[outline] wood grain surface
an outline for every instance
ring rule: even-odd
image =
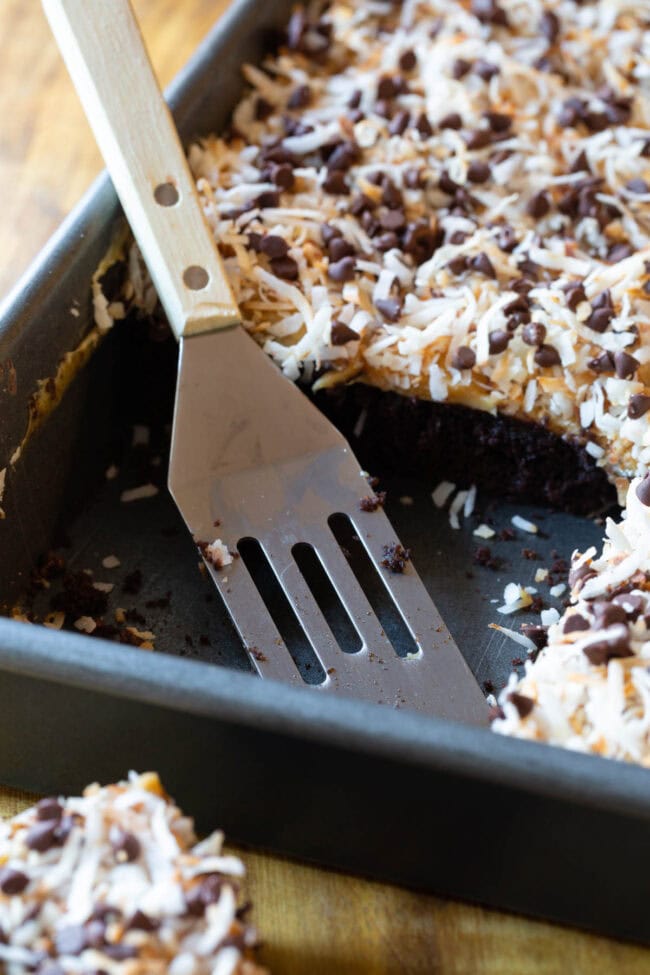
[[[255,903],[255,919],[265,944],[262,957],[276,975],[473,975],[559,975],[564,972],[573,975],[639,975],[650,972],[650,951],[565,929],[291,863],[259,853],[243,852],[249,871],[248,891]],[[100,157],[49,32],[38,0],[0,0],[0,295],[5,294],[100,170]],[[135,5],[155,66],[163,83],[171,79],[227,4],[227,0],[136,0]],[[11,815],[27,804],[27,796],[0,787],[0,815]],[[503,837],[504,856],[516,855],[518,837]],[[399,843],[399,836],[390,836],[385,842]]]

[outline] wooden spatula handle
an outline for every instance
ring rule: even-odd
[[[218,329],[238,322],[240,315],[207,223],[171,115],[158,86],[129,0],[42,0],[45,11],[100,148],[127,217],[137,239],[160,298],[177,337]]]

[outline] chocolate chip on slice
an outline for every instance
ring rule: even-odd
[[[507,26],[508,22],[507,16],[505,12],[498,4],[495,0],[472,0],[471,5],[471,12],[481,23]]]
[[[508,695],[508,699],[515,707],[521,719],[525,718],[531,713],[535,705],[535,701],[531,698],[525,695],[513,691]]]
[[[133,945],[122,943],[105,944],[102,949],[103,953],[113,960],[120,961],[135,958],[138,954],[137,948]]]
[[[157,930],[160,926],[160,921],[151,917],[141,910],[137,909],[126,924],[126,930],[140,930],[150,932]]]
[[[522,332],[522,338],[525,343],[531,346],[542,346],[546,336],[546,328],[542,323],[534,322],[526,324]]]
[[[292,165],[289,163],[272,163],[270,169],[270,176],[272,181],[283,190],[290,190],[293,186],[295,182],[295,178]]]
[[[615,369],[614,358],[610,351],[605,351],[599,355],[589,360],[587,364],[590,369],[598,374],[613,372]]]
[[[573,613],[571,616],[567,617],[563,625],[563,633],[567,634],[573,632],[584,631],[589,629],[590,625],[587,619],[578,613]]]
[[[414,166],[410,166],[403,171],[402,177],[404,186],[410,189],[420,189],[424,184],[424,173],[422,169]]]
[[[593,330],[599,333],[604,333],[608,326],[614,316],[614,312],[612,308],[605,307],[595,309],[587,319],[584,324]]]
[[[581,303],[587,300],[583,285],[576,283],[572,283],[571,285],[567,286],[566,291],[567,304],[570,309],[575,312]]]
[[[595,624],[598,629],[605,629],[614,624],[626,622],[627,616],[624,609],[620,606],[611,602],[601,600],[591,604],[591,608],[594,615]]]
[[[264,191],[255,198],[254,204],[261,209],[279,207],[280,195],[278,192],[270,191]]]
[[[121,829],[117,827],[113,827],[110,832],[110,838],[111,846],[117,860],[123,862],[133,862],[139,858],[141,851],[141,845],[139,840],[133,833]]]
[[[255,121],[264,121],[273,113],[273,107],[267,100],[260,96],[258,96],[255,102],[254,115]]]
[[[633,248],[628,244],[623,242],[619,242],[609,247],[607,254],[607,261],[613,263],[617,263],[629,257],[633,254]]]
[[[460,80],[468,74],[472,66],[470,62],[462,58],[456,58],[452,66],[452,77],[457,80]]]
[[[631,396],[628,405],[628,417],[632,419],[638,419],[644,416],[650,409],[650,396],[643,394],[636,394]]]
[[[475,129],[467,132],[463,137],[468,149],[473,150],[484,148],[492,143],[492,135],[490,131],[485,129]]]
[[[529,199],[526,208],[526,212],[533,218],[538,219],[543,217],[548,214],[551,208],[551,204],[548,194],[544,191],[540,191]]]
[[[389,208],[397,208],[403,206],[403,199],[401,191],[397,187],[390,178],[384,181],[381,202]]]
[[[473,368],[476,362],[476,354],[469,346],[458,346],[453,355],[451,363],[454,368],[461,370],[467,370]]]
[[[290,281],[297,280],[299,276],[299,267],[295,259],[288,255],[283,257],[273,258],[270,262],[271,270],[278,278]]]
[[[462,118],[457,112],[453,112],[446,115],[438,121],[438,127],[441,129],[447,129],[460,130],[462,127]]]
[[[463,255],[458,255],[447,262],[447,268],[455,275],[459,275],[469,268],[469,260],[467,256]]]
[[[642,595],[630,593],[623,593],[617,595],[613,598],[612,603],[623,608],[627,618],[634,620],[646,609],[646,602]]]
[[[57,839],[56,835],[58,824],[57,820],[46,820],[35,824],[28,830],[25,838],[25,842],[28,848],[42,853],[47,851],[53,846],[57,844]]]
[[[323,243],[327,246],[332,239],[342,236],[342,231],[337,227],[331,224],[321,224],[320,229]]]
[[[327,272],[329,278],[334,281],[341,283],[353,280],[355,271],[355,262],[354,258],[348,256],[336,262],[330,263]]]
[[[490,278],[496,278],[496,272],[488,256],[483,251],[471,258],[471,265],[472,269]]]
[[[507,348],[512,336],[508,331],[501,329],[496,329],[489,333],[488,339],[489,347],[489,353],[492,355],[501,353]]]
[[[406,223],[406,217],[404,211],[398,208],[388,210],[380,216],[379,221],[383,229],[389,231],[397,231],[403,229]]]
[[[399,247],[399,240],[397,236],[394,232],[386,232],[374,238],[373,242],[377,249],[383,252]]]
[[[374,301],[375,306],[388,321],[395,322],[399,319],[402,308],[402,301],[396,298],[379,298]]]
[[[491,167],[486,163],[478,160],[474,160],[468,165],[467,176],[469,180],[474,183],[484,183],[489,180],[491,173]]]
[[[541,33],[551,44],[555,42],[560,32],[560,21],[557,15],[551,11],[545,11],[540,18],[539,27]]]
[[[36,805],[36,811],[37,819],[42,821],[47,820],[56,820],[60,819],[63,813],[63,808],[57,798],[53,797],[47,797],[40,800]]]
[[[645,180],[641,178],[633,178],[626,183],[626,189],[632,193],[637,194],[647,194],[650,190]]]
[[[327,246],[328,255],[331,262],[336,262],[347,256],[354,256],[356,252],[354,246],[348,241],[342,237],[334,237]]]
[[[618,350],[614,355],[615,372],[618,378],[625,379],[632,378],[640,365],[639,361],[634,357],[622,350]]]
[[[331,345],[338,346],[344,345],[350,342],[359,340],[359,335],[345,323],[337,320],[332,322],[330,337]]]
[[[29,882],[29,877],[21,871],[10,867],[4,867],[0,869],[0,891],[4,894],[10,896],[21,894]]]
[[[583,148],[576,156],[571,164],[570,171],[572,173],[585,171],[586,172],[590,172],[590,168],[587,156],[585,151]]]
[[[473,66],[473,72],[479,76],[483,81],[488,81],[500,72],[498,65],[483,59],[478,59]]]
[[[408,72],[412,71],[415,67],[417,63],[417,59],[413,50],[407,49],[400,55],[398,63],[401,70]]]
[[[287,104],[288,108],[293,109],[306,107],[311,102],[311,91],[308,85],[299,85],[294,89],[289,98]]]
[[[349,141],[345,141],[336,146],[328,158],[326,164],[328,170],[337,170],[346,171],[359,159],[359,148],[355,142]]]
[[[494,111],[485,111],[483,116],[487,121],[491,130],[494,132],[499,133],[507,132],[511,127],[513,121],[511,116],[507,114]]]
[[[395,82],[394,78],[389,76],[383,76],[379,81],[377,87],[377,98],[380,100],[389,100],[395,97],[398,93],[399,86]]]
[[[344,172],[340,170],[329,170],[323,182],[323,187],[326,192],[332,195],[344,195],[350,192],[346,181]]]
[[[596,574],[587,563],[585,563],[576,568],[572,568],[569,573],[568,580],[569,585],[571,588],[575,587],[579,583],[584,584],[589,579],[595,576]]]
[[[443,233],[439,230],[434,232],[425,218],[408,223],[403,236],[402,247],[405,253],[411,256],[417,266],[428,260],[443,240]]]
[[[534,355],[534,360],[536,364],[543,368],[548,368],[560,364],[561,360],[558,351],[554,346],[546,344],[542,344],[536,351]]]
[[[645,475],[636,488],[636,495],[643,505],[650,507],[650,472],[645,474]]]
[[[506,316],[513,315],[517,313],[524,313],[530,315],[530,299],[524,294],[519,294],[517,298],[508,303],[503,309],[503,311]],[[514,290],[509,285],[508,290]]]
[[[590,642],[583,648],[583,652],[589,661],[596,666],[602,665],[614,658],[625,658],[633,655],[630,646],[630,638],[627,625],[618,623],[603,631],[601,636]]]
[[[548,644],[548,628],[549,627],[537,624],[522,624],[521,629],[523,634],[533,641],[537,650],[543,649]]]
[[[269,234],[261,239],[259,247],[260,251],[270,258],[275,258],[284,257],[288,252],[289,246],[285,239],[277,235]]]
[[[497,246],[503,251],[510,254],[516,247],[518,242],[513,228],[509,225],[505,225],[500,229],[496,239]]]
[[[425,138],[429,138],[433,133],[433,129],[426,114],[424,113],[420,113],[415,122],[415,127],[420,134]]]
[[[400,110],[394,115],[389,124],[388,130],[390,135],[402,135],[408,127],[410,119],[410,115],[408,111]]]

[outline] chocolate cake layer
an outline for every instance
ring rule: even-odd
[[[589,514],[606,509],[616,503],[616,492],[594,460],[579,444],[561,438],[543,426],[450,404],[419,400],[360,384],[353,384],[317,393],[315,402],[346,435],[362,463],[372,474],[399,473],[424,479],[433,486],[441,480],[449,480],[464,485],[476,484],[480,489],[504,499],[544,504],[577,514]]]

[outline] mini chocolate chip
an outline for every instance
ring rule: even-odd
[[[572,173],[585,171],[586,172],[590,172],[590,168],[587,156],[585,151],[583,148],[576,156],[571,164],[570,171]]]
[[[392,209],[400,207],[403,205],[403,198],[401,192],[389,178],[384,183],[381,200],[383,204]]]
[[[500,229],[499,233],[496,240],[498,247],[504,252],[509,253],[513,251],[517,245],[517,239],[514,230],[511,226],[507,225]]]
[[[329,170],[323,182],[323,187],[326,192],[333,195],[342,195],[349,193],[349,188],[346,182],[344,172],[340,170]]]
[[[467,132],[464,136],[464,140],[468,149],[473,150],[477,150],[485,147],[491,144],[492,140],[492,135],[490,131],[485,129],[477,129]]]
[[[591,608],[594,615],[595,622],[598,629],[604,629],[614,624],[626,622],[627,617],[624,609],[620,606],[607,601],[598,601],[591,604]]]
[[[408,111],[400,110],[395,115],[390,122],[388,129],[390,135],[402,135],[408,127],[410,119],[410,115]]]
[[[258,96],[255,101],[254,116],[255,120],[260,121],[266,120],[273,112],[273,107],[267,100],[260,96]]]
[[[8,867],[4,867],[0,869],[0,890],[4,894],[10,896],[21,894],[28,884],[29,880],[28,876],[21,871]]]
[[[278,206],[280,201],[279,197],[279,193],[272,191],[265,191],[258,195],[253,202],[258,207],[261,209],[268,208],[274,208]]]
[[[631,396],[628,405],[628,417],[632,419],[638,419],[645,415],[650,409],[650,396],[643,394],[636,394]]]
[[[633,248],[627,243],[619,242],[610,247],[607,253],[607,260],[612,263],[617,263],[631,256],[633,252]]]
[[[393,298],[384,298],[386,299],[377,298],[374,303],[376,307],[388,321],[395,322],[399,319],[402,308],[402,303],[399,299]]]
[[[512,116],[503,113],[492,111],[487,111],[483,113],[483,117],[487,120],[490,128],[493,132],[502,133],[508,131],[512,125]]]
[[[406,219],[404,211],[401,209],[396,208],[394,209],[390,209],[380,216],[379,220],[382,228],[388,231],[395,231],[403,229],[406,223]]]
[[[349,206],[349,212],[356,217],[365,212],[373,209],[376,205],[375,201],[365,194],[361,193],[357,193],[352,199]]]
[[[362,92],[360,89],[356,89],[350,97],[347,103],[348,107],[355,109],[359,107],[362,99]]]
[[[397,95],[399,86],[396,85],[394,79],[389,76],[385,76],[379,79],[377,90],[377,98],[381,100],[389,100],[393,98]]]
[[[534,360],[536,364],[543,368],[548,368],[560,364],[560,357],[556,348],[552,345],[542,344],[536,351],[534,355]]]
[[[590,627],[588,620],[578,613],[573,613],[571,616],[567,617],[563,625],[563,633],[567,634],[573,632],[588,630]]]
[[[429,138],[433,133],[433,129],[426,114],[424,113],[420,113],[415,122],[415,127],[420,134],[425,138]]]
[[[580,582],[585,583],[590,578],[594,577],[596,574],[588,564],[584,563],[576,568],[572,568],[569,573],[568,580],[569,586],[572,588]]]
[[[535,701],[531,698],[517,692],[511,692],[508,696],[509,701],[515,706],[520,718],[525,718],[531,713],[535,705]]]
[[[133,833],[115,827],[110,830],[110,838],[111,846],[115,855],[117,860],[124,861],[133,862],[140,856],[141,850],[141,843]]]
[[[288,253],[289,247],[285,239],[277,235],[269,234],[261,239],[259,247],[260,251],[270,258],[276,258],[283,257]]]
[[[530,300],[525,294],[519,294],[517,298],[508,303],[503,309],[503,311],[506,316],[514,314],[518,312],[529,314]],[[515,290],[508,285],[508,290]]]
[[[548,644],[548,628],[549,627],[537,624],[522,624],[521,629],[523,634],[533,641],[538,651],[542,649]]]
[[[453,62],[452,69],[452,77],[457,80],[460,80],[468,74],[472,66],[470,62],[462,58],[458,58]]]
[[[272,181],[283,190],[290,190],[295,183],[295,179],[291,163],[279,163],[281,164],[271,163],[270,176]]]
[[[331,224],[321,224],[320,230],[323,241],[325,245],[328,245],[331,240],[337,237],[342,237],[342,231],[337,227]]]
[[[419,189],[424,185],[423,180],[424,174],[423,170],[413,166],[404,170],[402,176],[405,187],[412,189]]]
[[[330,340],[332,345],[337,346],[345,345],[349,342],[359,340],[359,334],[352,329],[346,324],[340,321],[334,320],[331,327]]]
[[[345,171],[349,169],[359,158],[359,149],[355,142],[347,141],[341,143],[335,147],[333,151],[327,159],[327,169]]]
[[[507,347],[511,339],[511,335],[506,331],[501,329],[497,329],[489,333],[488,339],[489,347],[489,351],[490,355],[502,353]]]
[[[594,310],[584,323],[586,326],[599,333],[604,333],[608,326],[614,315],[613,309],[605,307]]]
[[[347,256],[354,256],[356,253],[354,246],[342,237],[335,237],[330,242],[327,248],[329,258],[331,262],[336,262]]]
[[[638,360],[624,351],[620,350],[614,353],[614,361],[616,374],[619,379],[629,379],[633,377],[640,364]]]
[[[203,915],[207,906],[212,903],[216,903],[220,898],[223,882],[217,875],[208,875],[185,894],[186,909],[191,915],[198,916]]]
[[[57,798],[53,797],[45,797],[36,804],[36,811],[37,819],[42,821],[49,820],[56,820],[60,819],[63,813],[63,808]]]
[[[497,4],[496,0],[472,0],[471,5],[471,12],[480,22],[486,24],[490,23],[496,25],[507,26],[508,22],[505,11]]]
[[[58,930],[55,935],[55,940],[56,952],[58,956],[66,955],[77,956],[85,949],[87,945],[85,928],[81,925],[71,925]]]
[[[612,601],[615,605],[622,607],[627,617],[635,621],[641,613],[646,607],[646,603],[643,597],[637,594],[627,593],[623,593],[614,597]]]
[[[626,183],[626,189],[635,194],[647,194],[650,190],[645,180],[641,178],[633,178]]]
[[[540,31],[543,35],[551,44],[555,42],[560,32],[560,21],[556,14],[551,11],[545,11],[540,18],[539,27]]]
[[[137,957],[138,951],[135,946],[123,943],[114,943],[110,944],[105,944],[102,949],[103,953],[113,960],[120,961]]]
[[[583,647],[583,652],[589,661],[596,666],[606,664],[610,659],[628,657],[632,655],[629,643],[629,631],[625,624],[618,623],[603,631],[602,636]]]
[[[471,265],[472,269],[491,278],[496,278],[496,273],[492,264],[488,256],[483,251],[471,258]]]
[[[445,129],[460,130],[462,127],[462,118],[457,112],[453,112],[446,115],[438,121],[438,127],[441,129]]]
[[[526,206],[526,212],[533,218],[538,219],[547,215],[551,207],[549,196],[545,191],[541,191],[530,198]]]
[[[427,220],[423,219],[411,222],[407,226],[403,236],[402,246],[405,253],[411,256],[416,264],[420,265],[430,258],[438,246],[442,243],[443,237],[442,231],[433,232]]]
[[[336,262],[329,264],[327,273],[329,278],[334,281],[342,283],[353,280],[355,271],[355,262],[354,258],[348,256]]]
[[[483,59],[478,59],[473,66],[473,72],[485,81],[489,81],[493,77],[499,73],[500,69],[496,64]]]
[[[587,366],[593,371],[599,374],[613,372],[615,368],[613,355],[609,351],[605,351],[598,356],[588,361]]]
[[[611,295],[609,289],[606,289],[593,299],[592,306],[594,309],[599,308],[608,308],[613,309]]]
[[[458,246],[463,244],[467,238],[469,236],[467,232],[460,230],[456,230],[451,233],[449,239],[449,243]]]
[[[453,180],[444,169],[440,174],[438,182],[439,187],[446,195],[455,195],[460,188],[460,185]]]
[[[447,262],[447,268],[455,275],[459,275],[468,269],[469,263],[469,259],[464,255],[458,255]]]
[[[57,843],[56,835],[58,824],[57,820],[46,820],[35,824],[28,830],[25,838],[25,842],[28,848],[42,853],[48,850]]]
[[[374,238],[373,242],[377,249],[384,252],[398,247],[399,241],[397,235],[393,232],[386,232]]]
[[[295,259],[288,255],[283,257],[273,258],[270,262],[271,270],[275,276],[281,279],[289,281],[297,280],[299,276],[299,267]]]
[[[306,107],[311,102],[311,89],[306,85],[299,85],[294,90],[290,96],[287,103],[288,108],[293,109]]]
[[[105,942],[106,926],[102,920],[94,919],[84,924],[86,947],[99,948],[103,946]]]
[[[542,346],[546,336],[546,328],[542,323],[532,322],[525,325],[522,332],[522,338],[525,343],[531,346]]]
[[[413,70],[417,63],[417,59],[413,50],[407,49],[400,56],[398,64],[401,70],[409,72]]]
[[[490,167],[487,163],[476,160],[470,163],[467,172],[467,176],[470,181],[474,183],[483,183],[490,179],[491,173]]]
[[[150,932],[157,930],[160,926],[160,921],[151,917],[142,911],[137,909],[127,923],[126,930],[140,930]]]
[[[650,472],[645,474],[645,475],[636,488],[636,495],[643,505],[650,507]]]
[[[581,303],[587,300],[584,290],[581,284],[574,283],[567,287],[566,292],[567,304],[570,309],[575,312]]]
[[[469,346],[458,346],[453,355],[451,363],[454,368],[461,370],[465,370],[473,368],[476,362],[476,354]]]

